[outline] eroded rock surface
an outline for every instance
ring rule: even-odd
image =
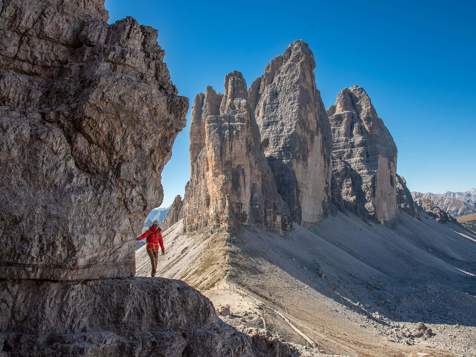
[[[318,90],[317,89],[314,75],[315,63],[313,55],[307,44],[302,41],[296,41],[290,45],[283,55],[276,58],[267,66],[264,75],[257,79],[250,88],[249,99],[259,126],[264,153],[272,170],[279,192],[289,206],[292,219],[298,223],[309,224],[317,223],[326,212],[330,194],[330,154],[329,150],[330,136],[328,118]]]
[[[168,211],[167,215],[165,219],[160,225],[162,229],[163,230],[164,230],[170,227],[183,218],[183,201],[180,195],[177,195],[174,200]]]
[[[417,207],[417,211],[421,213],[426,214],[435,219],[438,223],[456,222],[455,218],[438,206],[436,202],[432,200],[431,196],[426,195],[424,194],[420,194],[414,193],[413,198],[414,196],[414,201]]]
[[[24,280],[20,282],[0,281],[0,295],[2,303],[0,318],[0,351],[6,355],[13,352],[15,356],[193,356],[290,356],[297,355],[291,347],[276,341],[263,341],[243,334],[219,320],[211,303],[208,299],[182,282],[164,279],[132,278],[128,279],[107,279],[82,282],[45,282]]]
[[[194,103],[190,133],[191,178],[187,185],[185,199],[185,230],[192,231],[203,229],[221,229],[228,231],[238,228],[240,224],[253,224],[279,230],[288,229],[288,209],[278,193],[273,177],[263,153],[258,128],[248,101],[248,94],[245,81],[240,72],[232,72],[225,77],[225,94],[218,94],[211,87],[207,88],[206,93],[197,95]]]
[[[381,222],[389,222],[395,219],[398,212],[396,193],[396,177],[397,149],[392,137],[382,121],[378,116],[369,97],[363,88],[356,86],[341,90],[335,104],[328,111],[332,134],[332,191],[334,203],[341,208],[353,210],[362,216],[371,217]]]
[[[0,229],[2,240],[0,255],[0,278],[51,279],[73,279],[130,276],[134,274],[134,235],[140,232],[140,225],[146,212],[161,203],[163,194],[160,177],[163,166],[169,160],[174,139],[179,130],[184,127],[188,101],[178,95],[163,59],[164,51],[156,44],[157,34],[154,29],[140,25],[130,17],[108,26],[103,0],[46,0],[5,0],[0,3],[0,165]]]
[[[407,186],[405,178],[397,174],[396,177],[397,202],[397,207],[413,217],[417,217],[417,212],[414,201],[412,195]]]
[[[429,193],[413,192],[412,194],[416,197],[424,197],[429,199],[435,203],[439,207],[449,214],[455,217],[458,216],[476,213],[476,188],[467,191],[461,192],[448,192],[440,194],[438,193]]]

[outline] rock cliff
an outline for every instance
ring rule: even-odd
[[[0,257],[0,278],[51,279],[76,279],[130,276],[134,275],[134,234],[139,233],[144,214],[162,201],[161,171],[171,154],[171,148],[176,134],[184,127],[187,108],[187,98],[179,97],[163,61],[164,51],[156,44],[157,32],[151,28],[140,25],[130,17],[109,26],[102,0],[38,1],[4,0],[2,4],[0,28],[0,154],[0,229],[3,241]]]
[[[240,72],[232,72],[225,77],[225,94],[218,94],[211,87],[207,88],[206,93],[197,95],[193,107],[190,137],[191,177],[186,187],[185,204],[185,228],[188,232],[205,228],[209,229],[231,231],[243,224],[253,224],[279,230],[287,230],[288,220],[288,210],[278,193],[273,177],[263,153],[258,127],[248,101],[248,94],[245,81]]]
[[[259,126],[264,153],[272,170],[279,192],[289,206],[292,220],[304,224],[313,224],[318,222],[325,213],[329,202],[330,190],[330,154],[329,150],[330,136],[328,118],[317,88],[314,75],[315,63],[313,55],[307,44],[302,41],[296,41],[290,45],[283,55],[276,58],[266,67],[265,73],[252,84],[249,95],[249,100]]]
[[[396,177],[397,202],[398,208],[402,210],[411,216],[415,217],[417,216],[417,212],[414,201],[410,192],[407,186],[405,178],[397,174]]]
[[[168,213],[161,225],[162,230],[165,230],[173,225],[181,219],[183,218],[183,201],[180,195],[177,195],[174,200],[168,211]]]
[[[397,216],[396,178],[397,150],[392,137],[382,121],[378,116],[368,95],[362,87],[354,86],[343,90],[339,93],[335,105],[330,108],[328,112],[332,133],[332,192],[334,202],[338,207],[353,210],[362,216],[371,217],[381,222],[390,222]]]

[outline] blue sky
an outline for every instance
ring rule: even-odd
[[[286,49],[287,45],[297,39],[304,39],[311,47],[317,60],[316,79],[326,107],[333,103],[339,89],[358,83],[368,91],[379,114],[386,123],[398,146],[398,172],[405,177],[411,190],[437,192],[466,190],[476,185],[476,1],[403,0],[387,1],[370,0],[308,1],[295,0],[291,1],[219,1],[105,0],[111,23],[128,15],[159,30],[158,42],[166,52],[165,60],[180,94],[189,97],[191,105],[194,96],[209,85],[222,92],[224,75],[233,70],[241,71],[249,84],[262,73],[267,63]],[[169,206],[176,194],[182,194],[189,175],[188,144],[188,126],[175,141],[172,158],[163,172],[164,200],[162,206]]]

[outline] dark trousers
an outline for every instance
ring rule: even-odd
[[[158,250],[152,249],[147,249],[147,252],[149,256],[151,263],[151,277],[154,277],[156,273],[157,269],[158,257]]]

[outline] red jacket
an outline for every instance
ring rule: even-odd
[[[163,238],[161,232],[157,227],[152,226],[137,238],[137,240],[141,240],[145,238],[147,238],[147,249],[150,250],[154,250],[158,251],[159,247],[160,246],[162,253],[165,254],[165,251],[163,243]]]

